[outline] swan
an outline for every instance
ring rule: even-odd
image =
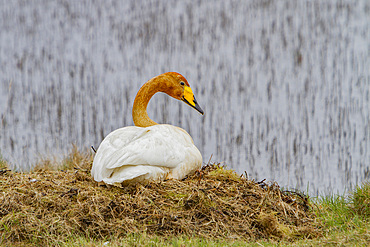
[[[203,115],[204,113],[196,100],[188,82],[181,74],[174,72],[167,72],[151,79],[140,88],[135,98],[132,111],[133,120],[135,125],[117,129],[106,136],[99,146],[96,152],[91,170],[91,174],[95,181],[117,186],[121,187],[123,185],[151,180],[156,181],[167,179],[182,179],[187,175],[192,173],[201,167],[202,161],[202,155],[194,143],[191,137],[184,129],[174,126],[166,124],[158,124],[149,118],[146,108],[152,96],[158,92],[163,92],[174,98],[182,101],[189,105]]]

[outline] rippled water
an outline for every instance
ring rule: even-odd
[[[178,71],[187,78],[200,104],[206,113],[203,117],[186,105],[162,94],[155,95],[148,108],[149,115],[157,122],[181,126],[189,132],[202,153],[205,163],[212,157],[212,161],[220,161],[239,172],[246,171],[251,178],[273,180],[284,186],[298,188],[314,194],[332,191],[341,193],[370,177],[370,126],[369,122],[370,104],[370,48],[369,19],[370,5],[368,1],[273,1],[265,0],[243,1],[9,1],[1,0],[0,5],[0,153],[18,169],[29,170],[39,156],[63,155],[71,148],[72,142],[85,149],[92,145],[97,147],[106,134],[115,129],[132,124],[131,107],[136,93],[142,84],[152,77],[167,71]]]

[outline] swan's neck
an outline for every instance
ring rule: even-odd
[[[157,125],[157,123],[150,119],[147,113],[147,106],[151,98],[155,93],[163,91],[162,90],[161,85],[159,77],[155,77],[143,85],[138,92],[135,98],[132,113],[135,126],[142,127],[148,127],[153,125]]]

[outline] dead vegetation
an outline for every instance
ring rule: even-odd
[[[41,165],[38,170],[28,174],[14,173],[4,169],[0,174],[0,243],[5,240],[15,242],[26,242],[50,244],[54,241],[62,241],[73,233],[96,239],[104,239],[110,237],[123,237],[131,233],[143,233],[168,237],[182,235],[212,238],[255,240],[261,239],[290,240],[320,236],[320,225],[316,221],[311,205],[307,197],[299,193],[282,191],[276,183],[255,182],[239,175],[216,164],[204,166],[200,171],[182,181],[172,180],[156,183],[138,184],[123,188],[99,186],[92,179],[90,175],[92,156],[88,154],[82,154],[75,150],[64,162],[64,170],[54,171],[47,170]]]

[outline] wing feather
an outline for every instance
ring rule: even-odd
[[[182,129],[171,125],[156,125],[145,128],[132,126],[119,129],[112,132],[103,140],[98,149],[94,159],[92,170],[92,175],[96,181],[104,181],[111,184],[114,181],[131,179],[139,176],[143,176],[149,173],[154,174],[156,178],[164,175],[161,173],[168,173],[169,169],[174,169],[184,162],[189,155],[194,155],[194,147],[198,153],[201,160],[201,155],[193,143],[192,139],[188,133]]]

